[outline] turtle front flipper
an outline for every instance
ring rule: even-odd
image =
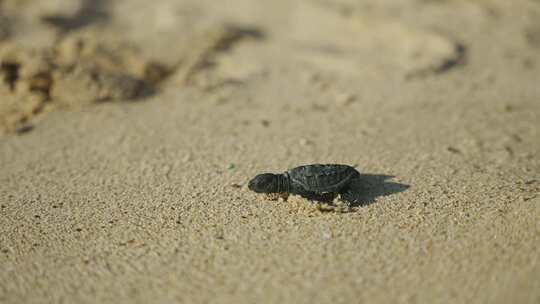
[[[306,191],[301,191],[296,193],[294,193],[302,197],[311,201],[324,202],[330,202],[336,197],[336,193],[326,193],[320,194],[312,192]]]

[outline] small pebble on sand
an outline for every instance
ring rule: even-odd
[[[346,93],[341,93],[336,95],[335,100],[336,104],[340,106],[345,106],[349,105],[353,103],[357,100],[357,98],[354,94]]]

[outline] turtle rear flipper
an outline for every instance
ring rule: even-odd
[[[346,186],[348,187],[343,188],[339,193],[341,200],[352,205],[362,205],[362,202],[360,196],[357,191],[354,191],[350,186]]]

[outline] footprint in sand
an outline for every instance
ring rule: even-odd
[[[296,16],[290,30],[287,34],[287,38],[301,61],[305,61],[325,69],[332,67],[340,72],[353,75],[367,69],[366,65],[373,65],[385,68],[408,77],[421,76],[444,72],[465,62],[466,51],[465,46],[442,34],[424,29],[412,27],[400,22],[391,20],[376,20],[361,16],[345,16],[315,5],[305,4],[295,12]],[[317,18],[317,26],[313,27],[313,18]]]

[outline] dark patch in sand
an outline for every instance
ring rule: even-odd
[[[84,0],[78,11],[72,16],[53,15],[42,17],[42,21],[59,29],[63,32],[67,32],[77,30],[92,24],[103,22],[109,19],[109,15],[106,8],[109,2],[105,0]]]
[[[12,92],[15,88],[15,85],[19,77],[19,74],[20,64],[13,62],[5,61],[7,62],[1,62],[0,65],[0,74],[2,74],[4,83],[9,86],[9,87]]]

